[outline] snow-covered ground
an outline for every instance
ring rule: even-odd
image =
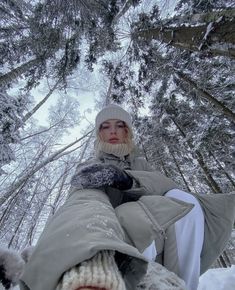
[[[199,285],[198,290],[235,290],[235,265],[233,265],[229,268],[221,268],[211,269],[206,272],[200,277],[200,281]]]

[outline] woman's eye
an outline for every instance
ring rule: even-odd
[[[109,129],[109,126],[102,126],[102,129]]]
[[[122,124],[117,125],[118,128],[124,128],[124,125]]]

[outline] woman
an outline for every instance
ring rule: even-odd
[[[197,288],[199,275],[207,270],[224,248],[230,236],[235,214],[235,194],[196,196],[182,191],[172,180],[153,170],[143,157],[139,157],[134,148],[131,118],[127,111],[116,105],[109,105],[99,112],[96,118],[96,158],[84,164],[78,166],[71,182],[71,188],[66,202],[49,221],[40,238],[33,254],[25,269],[21,282],[21,289],[42,290],[83,290],[87,289],[108,290],[133,290],[146,272],[147,262],[151,260],[156,260],[185,280],[188,289],[193,290]]]

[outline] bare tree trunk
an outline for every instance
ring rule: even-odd
[[[193,188],[193,192],[198,194],[198,190],[196,189],[194,181],[193,183],[191,179],[190,182],[190,183]]]
[[[113,20],[113,21],[112,25],[114,26],[119,20],[130,8],[131,7],[133,6],[133,0],[126,0],[125,4],[123,6],[120,10],[118,14],[117,14]]]
[[[3,228],[9,217],[11,213],[11,209],[16,203],[17,199],[12,198],[2,213],[0,220],[0,228]]]
[[[222,255],[220,255],[218,259],[219,259],[220,263],[223,268],[226,268],[226,263]]]
[[[7,85],[23,74],[29,69],[37,65],[39,62],[38,58],[35,58],[23,64],[16,68],[5,74],[0,76],[0,88],[1,86],[5,86]]]
[[[93,131],[90,131],[82,137],[66,146],[52,154],[47,158],[39,164],[27,172],[26,172],[24,176],[23,176],[14,184],[4,193],[3,194],[0,198],[0,204],[3,204],[15,191],[16,190],[29,178],[31,177],[42,168],[51,162],[58,159],[63,156],[69,153],[65,152],[63,152],[67,149],[72,146],[79,142],[91,133]]]
[[[141,143],[142,145],[142,149],[146,160],[148,163],[149,160],[146,148],[145,148],[142,136],[140,136]]]
[[[214,193],[221,193],[222,191],[221,189],[210,173],[210,171],[204,160],[203,156],[202,155],[198,150],[193,151],[195,152],[196,158],[205,175],[207,182],[210,187]],[[187,144],[192,151],[193,149],[193,147],[190,141],[188,140],[187,140],[186,135],[182,128],[181,127],[176,120],[172,117],[171,118],[172,122],[173,122],[181,134],[187,141],[186,141]]]
[[[48,216],[49,219],[53,214],[54,214],[58,207],[60,198],[61,198],[68,174],[70,171],[74,166],[74,164],[71,165],[67,164],[63,172],[55,182],[44,198],[37,210],[34,214],[32,220],[33,221],[28,231],[27,236],[24,243],[24,247],[28,245],[29,243],[31,246],[34,236],[34,231],[37,225],[38,219],[43,209],[45,203],[48,198],[52,192],[55,188],[57,184],[61,181],[61,183],[57,194],[52,206],[52,208]],[[86,142],[85,147],[77,163],[81,162],[84,156],[84,153],[88,146],[92,135],[90,135],[88,140]]]
[[[232,265],[226,250],[224,250],[222,254],[224,257],[224,259],[226,263],[227,267],[231,267]]]
[[[58,207],[59,201],[63,192],[63,190],[67,176],[68,172],[72,169],[70,168],[75,166],[74,165],[70,166],[67,164],[63,173],[56,182],[55,185],[57,184],[61,181],[58,192],[53,203],[52,207],[48,216],[48,220],[54,214]]]
[[[54,85],[50,90],[46,96],[29,112],[22,118],[22,121],[25,122],[42,106],[48,99],[52,94],[57,87],[61,80],[59,78],[56,83]]]
[[[230,120],[234,122],[235,122],[235,113],[234,113],[227,107],[221,102],[219,101],[213,96],[203,89],[199,87],[196,83],[185,74],[182,72],[174,70],[176,75],[181,79],[183,80],[192,86],[197,91],[198,91],[201,96],[211,103],[222,113]]]
[[[19,193],[25,185],[27,182],[27,180],[25,180],[25,182],[19,187],[17,192],[11,196],[11,198],[8,202],[8,204],[3,212],[1,217],[0,220],[0,229],[3,226],[4,222],[8,220],[9,215],[11,214],[11,210],[17,202],[17,197],[19,194]]]
[[[20,219],[16,228],[14,231],[14,233],[11,238],[8,244],[8,248],[10,248],[12,245],[14,240],[17,235],[20,228],[24,220],[24,219],[28,212],[28,210],[30,207],[32,202],[38,191],[39,186],[40,184],[39,180],[38,180],[36,185],[34,189],[34,191],[30,199],[30,200],[26,206],[23,214]],[[15,246],[14,248],[16,248]]]
[[[38,221],[40,215],[46,202],[48,198],[51,194],[60,180],[62,178],[63,174],[59,176],[59,177],[54,183],[50,189],[49,189],[47,194],[43,197],[43,199],[37,209],[32,218],[32,223],[29,228],[25,242],[24,248],[25,247],[28,245],[31,245],[33,241],[33,233]]]
[[[111,75],[111,77],[107,93],[105,101],[105,106],[109,105],[110,101],[111,94],[113,85],[114,73]]]
[[[205,24],[194,26],[184,26],[186,25],[178,26],[159,26],[154,28],[143,30],[137,30],[132,32],[132,37],[133,41],[137,41],[143,39],[147,41],[151,41],[152,39],[156,39],[169,45],[179,48],[192,51],[200,51],[205,50],[210,55],[219,55],[231,57],[235,58],[235,19],[233,18],[224,20],[221,18],[216,22],[212,22]],[[214,44],[218,46],[218,48],[213,48]]]
[[[220,255],[218,259],[220,264],[223,268],[231,267],[231,263],[226,251],[225,249],[221,255]]]
[[[235,187],[235,183],[233,179],[224,168],[217,158],[215,156],[210,150],[209,153],[213,158],[218,167],[223,173],[227,178],[233,186],[234,187]]]
[[[162,160],[160,160],[160,164],[162,169],[164,173],[167,177],[170,177],[168,172],[165,166],[165,165]]]
[[[62,121],[63,120],[59,120],[59,121],[51,125],[49,125],[51,126],[47,128],[38,132],[32,133],[34,134],[28,135],[26,136],[21,138],[20,140],[22,141],[35,136],[38,135],[42,134],[43,133],[47,132],[59,125]]]
[[[197,157],[197,160],[203,170],[208,181],[211,186],[212,190],[213,188],[214,193],[222,193],[222,190],[218,184],[214,179],[212,176],[208,167],[206,164],[202,155],[198,150],[195,150],[195,153]]]
[[[175,157],[174,152],[173,152],[170,150],[169,150],[171,155],[173,159],[177,169],[186,187],[189,192],[191,191],[191,190],[186,179],[185,178],[183,173],[180,167],[178,162]]]
[[[204,13],[196,13],[192,15],[179,16],[175,16],[169,21],[170,20],[166,20],[171,23],[176,23],[176,22],[180,25],[182,25],[190,21],[190,24],[194,25],[198,25],[198,23],[205,23],[216,22],[222,17],[227,19],[231,19],[235,17],[235,9],[233,8],[228,8],[221,10],[211,11]]]
[[[78,164],[82,162],[85,155],[87,149],[92,139],[93,135],[94,134],[90,134],[90,135],[87,140],[83,149],[82,148],[82,153],[81,153],[77,163],[78,163]]]

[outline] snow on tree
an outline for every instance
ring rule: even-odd
[[[20,140],[19,128],[23,126],[22,117],[23,119],[23,112],[25,109],[26,99],[19,97],[13,97],[8,94],[2,89],[0,92],[0,169],[4,165],[15,159],[15,155],[13,150],[10,144],[18,143]]]

